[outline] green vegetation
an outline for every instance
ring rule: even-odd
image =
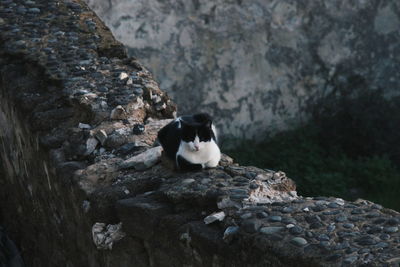
[[[364,90],[357,94],[337,94],[325,99],[316,110],[310,124],[304,127],[282,133],[259,143],[243,139],[234,149],[225,149],[225,152],[233,157],[241,164],[283,171],[291,178],[296,181],[299,194],[306,196],[335,196],[350,200],[361,198],[370,200],[400,211],[400,99],[386,100],[380,91],[368,91]]]
[[[335,196],[350,200],[361,198],[367,199],[381,204],[387,207],[400,210],[400,202],[399,198],[400,188],[400,172],[386,156],[378,156],[351,158],[344,152],[339,150],[333,151],[327,151],[318,141],[318,131],[314,128],[307,127],[282,133],[266,141],[259,143],[255,143],[251,141],[243,141],[234,149],[225,151],[237,160],[240,164],[258,166],[258,167],[284,171],[289,177],[296,181],[299,194],[306,196]]]

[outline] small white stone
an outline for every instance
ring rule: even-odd
[[[292,224],[287,224],[289,225],[285,225],[287,226],[285,227],[289,229],[294,227],[296,225]]]
[[[345,202],[344,200],[340,198],[336,198],[335,201],[335,203],[341,206],[342,206],[346,203]]]
[[[129,77],[127,73],[125,72],[121,72],[119,76],[119,79],[122,80],[123,80]]]
[[[91,129],[91,126],[88,124],[83,123],[79,123],[78,127],[81,129]]]
[[[130,192],[128,189],[125,189],[124,192],[127,196]]]
[[[187,185],[192,183],[196,181],[195,180],[191,178],[189,178],[184,180],[183,179],[182,184]]]
[[[225,217],[225,214],[222,210],[221,212],[217,212],[210,215],[204,218],[204,223],[207,224],[214,223],[212,222],[219,221],[223,221]]]
[[[305,212],[309,212],[310,211],[308,207],[304,207],[306,208],[303,208],[304,213]]]

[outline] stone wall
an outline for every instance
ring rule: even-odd
[[[154,145],[157,131],[175,116],[175,106],[158,86],[148,71],[136,60],[126,57],[122,45],[114,40],[108,29],[82,1],[36,1],[0,0],[0,224],[6,227],[10,236],[17,244],[27,266],[256,266],[332,266],[369,264],[373,266],[394,265],[400,263],[400,214],[370,202],[361,200],[353,203],[331,197],[304,198],[296,195],[294,183],[284,173],[236,165],[228,156],[224,156],[217,168],[197,172],[183,173],[175,172],[161,162],[161,148]]]
[[[205,110],[216,116],[218,125],[223,134],[249,138],[261,138],[268,134],[295,126],[307,120],[309,111],[319,97],[329,94],[335,87],[350,87],[354,77],[361,77],[370,89],[383,88],[388,96],[399,94],[400,81],[399,74],[400,35],[398,29],[400,25],[399,2],[395,0],[361,1],[334,0],[330,1],[321,0],[301,2],[290,0],[271,0],[243,1],[223,0],[213,1],[203,0],[179,1],[139,0],[131,1],[85,0],[110,28],[118,40],[126,45],[130,54],[142,60],[152,71],[160,83],[161,88],[171,94],[178,105],[180,113],[193,113],[199,110]]]

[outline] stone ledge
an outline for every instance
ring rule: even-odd
[[[153,147],[157,131],[174,116],[176,107],[160,89],[150,74],[137,60],[125,57],[122,45],[115,41],[103,23],[80,1],[32,1],[0,0],[0,115],[1,195],[2,223],[10,227],[11,232],[21,248],[24,259],[32,266],[139,266],[228,266],[280,266],[299,265],[332,266],[368,264],[374,266],[397,264],[400,251],[400,214],[367,201],[349,202],[334,198],[304,198],[297,196],[294,183],[281,172],[239,166],[227,157],[219,168],[181,174],[170,170],[156,160],[137,169],[126,165],[134,157],[140,155],[145,162],[145,152]],[[126,236],[112,245],[112,250],[98,250],[92,240],[92,226],[99,222],[114,226],[120,223]],[[220,217],[205,223],[203,219],[217,211]]]

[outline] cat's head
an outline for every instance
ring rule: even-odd
[[[197,114],[193,116],[194,122],[188,122],[184,120],[181,120],[181,138],[184,143],[187,149],[193,151],[201,151],[213,138],[214,134],[213,134],[211,117],[207,114]]]

